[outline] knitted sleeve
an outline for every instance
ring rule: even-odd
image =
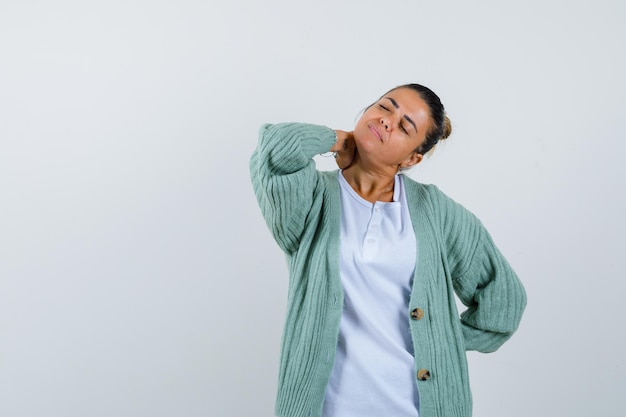
[[[308,213],[312,206],[313,194],[319,178],[312,156],[328,151],[336,141],[335,131],[327,127],[300,123],[266,124],[260,128],[258,145],[251,158],[250,171],[253,188],[263,215],[270,230],[281,249],[286,252],[294,252],[298,247]]]
[[[453,284],[456,294],[467,308],[461,315],[461,321],[466,349],[484,352],[493,352],[509,339],[518,327],[526,304],[526,293],[519,279],[507,261],[495,245],[492,239],[480,221],[471,213],[459,204],[439,192],[439,199],[446,209],[439,212],[442,213],[444,241]]]

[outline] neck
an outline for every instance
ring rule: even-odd
[[[342,171],[343,176],[355,191],[364,199],[372,203],[378,201],[390,202],[393,201],[393,196],[395,180],[395,173],[387,172],[378,172],[364,169],[360,164],[354,164]]]

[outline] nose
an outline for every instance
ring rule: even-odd
[[[385,130],[388,131],[391,125],[391,124],[388,118],[384,117],[381,117],[380,121],[381,125],[383,125]]]

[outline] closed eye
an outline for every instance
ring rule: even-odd
[[[381,104],[379,104],[379,107],[386,111],[389,111],[389,109],[383,105]]]

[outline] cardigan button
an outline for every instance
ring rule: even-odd
[[[424,314],[423,310],[420,308],[416,308],[411,311],[410,315],[413,320],[420,320],[423,318]]]
[[[420,369],[417,373],[417,378],[422,381],[424,381],[429,380],[431,376],[429,370],[425,369]]]

